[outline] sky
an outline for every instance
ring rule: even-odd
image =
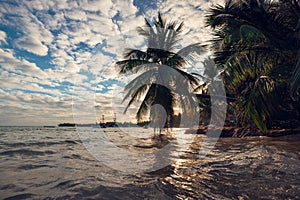
[[[128,113],[123,114],[126,102],[121,103],[124,96],[124,87],[135,75],[118,75],[114,64],[121,59],[125,48],[145,49],[147,41],[136,32],[137,27],[144,25],[144,18],[151,20],[155,18],[159,10],[168,19],[184,21],[184,29],[180,45],[185,46],[192,43],[201,42],[206,43],[211,37],[211,30],[204,27],[204,16],[211,4],[222,3],[224,0],[177,0],[67,0],[0,0],[0,71],[1,75],[0,84],[0,126],[31,126],[54,125],[65,122],[88,123],[93,123],[97,121],[104,115],[106,121],[111,121],[115,112],[119,122],[135,120],[136,105],[129,109]],[[203,70],[200,61],[194,67],[187,66],[186,71],[198,72]],[[203,57],[210,55],[208,51]]]

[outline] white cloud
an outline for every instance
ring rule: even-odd
[[[16,45],[21,49],[27,50],[29,52],[39,55],[44,56],[48,54],[48,50],[47,46],[43,45],[41,41],[37,39],[33,36],[25,36],[21,38],[20,38],[15,41]]]
[[[108,0],[103,1],[91,0],[82,0],[80,4],[82,8],[86,11],[100,11],[101,13],[102,14],[107,17],[111,17],[111,13],[113,9],[112,6],[113,8],[114,3],[112,1]]]
[[[24,59],[19,59],[14,57],[13,52],[14,51],[0,49],[0,66],[8,71],[12,72],[17,73],[25,74],[31,76],[38,77],[42,79],[47,77],[47,74],[42,70],[34,63],[32,63]]]
[[[72,20],[78,20],[82,22],[86,21],[87,20],[87,16],[85,11],[81,10],[66,10],[65,12],[65,16],[68,16],[66,17]]]
[[[3,43],[7,44],[6,39],[7,36],[5,32],[0,30],[0,45],[2,41]]]
[[[19,37],[14,40],[15,44],[18,48],[23,49],[29,52],[33,53],[37,55],[44,56],[48,54],[48,45],[52,42],[53,37],[50,31],[46,29],[44,25],[39,21],[37,17],[30,12],[27,8],[22,6],[23,5],[18,6],[14,6],[10,4],[5,4],[5,2],[1,10],[5,14],[10,15],[9,19],[4,19],[0,20],[3,23],[15,28],[22,33]]]
[[[0,93],[2,101],[0,104],[0,124],[21,125],[54,125],[63,121],[64,120],[72,121],[72,112],[71,107],[72,101],[71,97],[67,97],[63,98],[60,96],[51,96],[46,94],[34,93],[29,93],[21,91],[9,91],[7,92],[1,89],[0,88]]]
[[[41,80],[37,78],[16,74],[6,72],[8,71],[3,71],[0,73],[1,75],[1,87],[6,89],[7,90],[25,90],[33,92],[44,93],[50,94],[56,96],[63,96],[63,94],[60,90],[56,89],[53,88],[58,85],[48,80]]]
[[[130,80],[129,76],[119,77],[114,65],[117,60],[121,60],[125,48],[145,48],[145,40],[137,33],[136,28],[144,25],[143,16],[137,16],[138,8],[133,4],[133,0],[80,0],[76,1],[60,0],[42,0],[38,1],[22,1],[17,4],[12,4],[8,2],[0,2],[0,23],[15,30],[15,37],[0,30],[0,42],[7,44],[8,39],[12,39],[13,43],[10,49],[0,49],[0,67],[1,80],[0,95],[5,98],[5,103],[0,103],[1,116],[6,115],[12,119],[21,120],[20,116],[28,116],[37,121],[40,117],[43,122],[56,122],[71,119],[70,98],[68,94],[72,93],[82,101],[84,106],[89,106],[86,100],[95,96],[95,87],[105,87],[99,83],[114,79],[124,84]],[[224,0],[206,1],[197,1],[193,0],[183,1],[171,1],[157,1],[158,10],[148,7],[143,15],[149,18],[156,16],[159,9],[168,19],[183,20],[185,24],[182,42],[183,46],[194,42],[205,41],[210,38],[210,30],[204,28],[204,17],[205,11],[212,2],[220,2]],[[126,102],[122,105],[123,89],[118,84],[107,86],[107,94],[101,94],[95,104],[105,109],[101,112],[108,116],[113,114],[109,107],[109,102],[113,101],[116,113],[122,113]],[[53,67],[46,70],[21,54],[16,54],[20,49],[39,56],[50,56]],[[127,122],[128,116],[134,118],[134,111],[126,116],[118,116]],[[0,125],[8,122],[4,117],[0,117]]]

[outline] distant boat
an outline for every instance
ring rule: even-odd
[[[117,123],[115,122],[106,122],[105,125],[107,127],[118,127]]]
[[[75,124],[73,123],[62,123],[57,125],[59,126],[57,127],[75,127]]]
[[[106,125],[102,123],[98,123],[100,124],[95,124],[91,126],[94,128],[106,128]]]
[[[105,122],[107,123],[103,123],[92,125],[93,128],[102,128],[115,127],[119,127],[116,123],[112,122]]]
[[[101,119],[99,125],[96,121],[96,124],[91,126],[94,128],[101,128],[114,127],[118,127],[117,123],[116,122],[116,113],[114,113],[113,122],[105,122],[104,115],[102,115],[102,121]]]

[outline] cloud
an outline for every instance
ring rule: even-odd
[[[73,119],[71,106],[68,108],[62,108],[64,109],[56,108],[52,109],[46,108],[37,108],[33,107],[30,105],[22,104],[22,106],[6,105],[0,104],[0,124],[3,125],[17,126],[40,125],[57,125],[58,123],[67,122],[73,122]]]
[[[24,59],[19,59],[15,57],[14,56],[14,51],[5,49],[7,50],[0,49],[0,66],[4,69],[10,72],[18,73],[27,75],[37,77],[42,79],[47,77],[47,74],[42,70],[34,63],[32,63]]]
[[[211,2],[222,2],[223,0],[208,1],[204,0],[200,1],[189,0],[185,1],[166,1],[160,0],[156,1],[120,0],[80,0],[76,1],[58,0],[42,0],[36,1],[0,2],[0,22],[3,28],[0,32],[0,67],[1,81],[0,94],[3,99],[0,103],[0,125],[12,122],[16,124],[54,124],[72,119],[71,98],[76,98],[82,107],[90,107],[88,99],[95,98],[95,89],[107,92],[96,94],[97,99],[92,99],[96,107],[97,117],[104,113],[108,118],[116,112],[120,120],[134,119],[135,110],[138,104],[129,109],[127,116],[122,114],[126,102],[121,103],[123,96],[123,86],[131,80],[133,76],[119,76],[115,68],[115,62],[121,60],[125,48],[144,49],[146,44],[145,39],[137,33],[136,28],[144,25],[144,17],[151,19],[156,16],[159,9],[168,19],[183,20],[185,24],[181,44],[185,46],[195,42],[204,42],[211,38],[210,30],[204,27],[204,15]],[[94,121],[95,116],[87,112],[84,116],[89,120]],[[111,103],[114,107],[114,111],[111,110]],[[22,123],[22,117],[26,119]],[[199,70],[202,65],[198,65]]]
[[[27,51],[38,55],[43,56],[47,55],[48,51],[48,50],[47,46],[43,45],[41,41],[37,39],[33,36],[25,36],[15,41],[16,46],[17,46],[21,49],[27,50]]]
[[[6,40],[6,36],[7,37],[5,32],[0,30],[0,45],[2,41],[3,43],[7,44]]]
[[[7,3],[3,3],[3,6],[1,10],[5,16],[1,21],[3,23],[18,30],[21,34],[14,41],[17,48],[23,49],[29,52],[37,55],[44,56],[48,54],[48,46],[52,41],[53,37],[51,33],[38,19],[38,18],[23,6],[21,5],[17,6]]]
[[[21,91],[11,91],[7,92],[1,89],[0,88],[0,93],[2,101],[0,103],[0,124],[3,125],[5,124],[21,126],[24,125],[54,125],[61,121],[65,120],[69,121],[73,121],[72,116],[72,108],[71,106],[72,100],[70,97],[64,98],[61,96],[54,97],[46,94],[33,93],[29,93]]]
[[[93,11],[95,12],[100,11],[102,14],[103,15],[107,17],[112,17],[112,13],[114,13],[113,11],[113,7],[114,3],[113,2],[109,0],[103,1],[91,0],[93,1],[87,0],[82,0],[80,4],[83,9],[83,10],[93,12]]]

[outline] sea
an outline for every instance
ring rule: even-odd
[[[104,129],[89,127],[53,127],[0,127],[0,199],[92,199],[115,200],[156,199],[160,200],[169,199],[288,199],[300,199],[300,135],[271,137],[221,138],[211,141],[204,135],[187,134],[181,129],[173,129],[163,133],[167,136],[165,137],[154,136],[153,129],[137,128],[108,128]],[[205,153],[201,153],[203,149],[210,141],[212,145]]]

